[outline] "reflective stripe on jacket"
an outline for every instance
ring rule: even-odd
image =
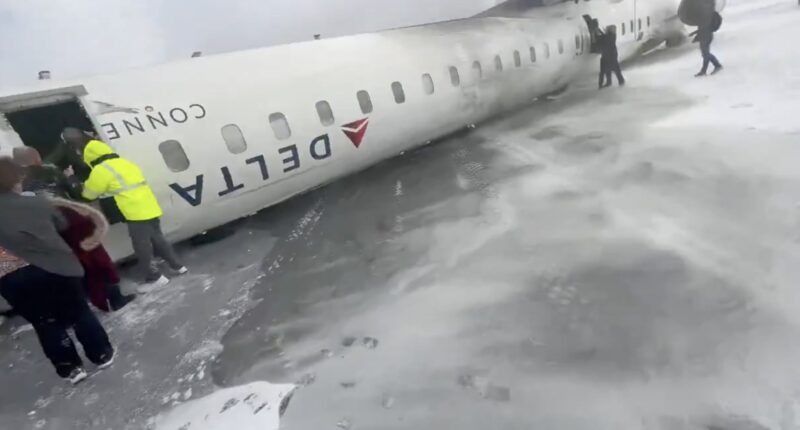
[[[84,160],[92,169],[90,176],[84,185],[83,197],[90,200],[106,197],[113,197],[123,216],[129,221],[145,221],[161,217],[163,212],[151,188],[147,183],[141,170],[137,165],[119,156],[106,144],[98,140],[91,140],[84,149]]]

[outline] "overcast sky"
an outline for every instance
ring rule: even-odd
[[[35,80],[38,70],[51,69],[55,78],[70,78],[168,61],[175,58],[187,57],[195,50],[213,53],[310,39],[314,33],[332,36],[469,16],[495,4],[496,0],[0,0],[0,88]]]

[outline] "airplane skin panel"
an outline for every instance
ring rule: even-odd
[[[531,10],[555,5],[561,3],[565,3],[572,0],[508,0],[477,15],[478,17],[491,16],[517,16],[531,11]]]
[[[522,17],[483,17],[197,58],[71,82],[37,82],[36,92],[82,84],[87,94],[80,98],[104,139],[122,155],[140,165],[165,209],[164,228],[172,240],[184,239],[252,213],[499,114],[524,105],[541,96],[559,90],[583,74],[595,71],[600,60],[587,47],[588,30],[582,16],[590,13],[602,25],[628,23],[640,17],[651,17],[652,26],[619,37],[621,59],[635,56],[646,42],[668,37],[684,30],[668,19],[676,14],[678,0],[639,1],[637,9],[633,0],[594,0],[540,7]],[[122,226],[116,225],[107,245],[115,259],[131,254]],[[184,160],[180,165],[167,166],[160,150],[185,152],[170,155],[171,160]],[[226,139],[231,124],[238,128],[235,151]],[[481,74],[473,73],[474,63],[480,63]]]

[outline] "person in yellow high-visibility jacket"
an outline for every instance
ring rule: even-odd
[[[140,168],[132,162],[119,156],[104,142],[94,139],[79,129],[69,127],[62,132],[63,140],[81,152],[85,163],[91,167],[90,176],[83,185],[82,197],[91,200],[112,196],[127,224],[134,251],[142,271],[145,275],[145,283],[163,285],[169,281],[153,263],[154,252],[162,257],[175,272],[182,274],[189,272],[178,259],[175,252],[161,230],[160,219],[163,213],[155,195],[146,180]]]

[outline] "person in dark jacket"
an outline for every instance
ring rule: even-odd
[[[50,201],[61,213],[68,222],[68,227],[61,234],[65,241],[70,246],[85,270],[84,283],[88,297],[94,306],[105,312],[120,310],[136,297],[132,295],[123,295],[119,286],[120,277],[114,263],[101,242],[109,228],[108,222],[103,214],[91,207],[62,198],[75,186],[70,186],[67,178],[56,169],[43,166],[38,151],[30,147],[14,149],[14,161],[25,168],[25,178],[23,182],[23,191],[46,195]]]
[[[73,328],[88,358],[100,368],[108,367],[113,363],[115,351],[111,345],[107,333],[87,304],[82,286],[83,268],[71,249],[64,241],[59,232],[69,227],[62,214],[43,198],[20,195],[23,169],[10,159],[4,157],[0,162],[0,246],[6,255],[10,254],[27,265],[15,269],[0,278],[0,293],[19,314],[32,324],[46,356],[50,359],[58,375],[76,384],[88,377],[74,344],[68,333],[67,328]]]
[[[601,50],[601,63],[599,79],[599,88],[604,88],[612,85],[612,73],[616,75],[619,85],[624,87],[625,83],[624,75],[622,75],[617,46],[616,26],[607,26],[605,32],[598,29],[597,42]]]
[[[23,183],[23,191],[30,191],[35,190],[45,192],[52,195],[65,195],[67,192],[66,178],[60,170],[54,166],[45,166],[38,151],[31,147],[17,147],[13,149],[13,161],[25,169]]]

